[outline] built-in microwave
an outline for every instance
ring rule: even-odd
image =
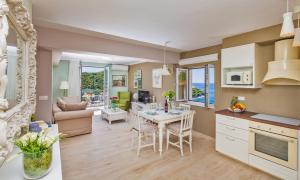
[[[226,84],[231,85],[252,85],[253,83],[252,75],[252,71],[230,71],[232,72],[227,72],[226,75]]]

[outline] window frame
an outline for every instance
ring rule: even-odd
[[[209,74],[209,70],[212,66],[214,69],[214,83],[215,85],[215,68],[216,68],[215,64],[211,63],[198,67],[192,68],[184,68],[188,70],[188,78],[187,93],[188,91],[187,104],[189,104],[195,106],[197,106],[209,108],[214,108],[215,106],[215,100],[213,104],[211,104],[209,103],[210,99],[210,92],[209,94],[210,88],[210,82],[211,78]],[[205,99],[205,103],[193,101],[192,98],[192,75],[191,71],[194,69],[202,69],[200,68],[204,68],[204,80],[205,88],[204,86]],[[215,90],[216,86],[214,85],[214,98],[215,96]],[[176,83],[176,88],[178,85],[176,81]]]

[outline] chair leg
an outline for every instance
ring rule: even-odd
[[[135,134],[135,132],[132,132],[132,150],[134,148]]]
[[[192,132],[190,132],[189,138],[189,142],[190,152],[192,152]]]
[[[137,156],[139,156],[141,147],[141,135],[139,132],[138,137],[138,145]]]
[[[155,153],[156,151],[156,147],[155,149],[156,141],[156,133],[154,131],[153,136],[153,149]]]
[[[183,156],[183,145],[182,140],[183,142],[183,138],[184,137],[180,136],[179,135],[180,147],[181,156]]]
[[[170,134],[168,130],[167,131],[167,136],[166,140],[167,138],[166,146],[166,150],[168,150],[169,144],[169,140]]]

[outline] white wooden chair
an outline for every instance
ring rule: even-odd
[[[191,106],[187,104],[184,104],[180,103],[179,106],[179,108],[182,108],[184,110],[190,110],[191,108]]]
[[[147,109],[157,109],[158,108],[158,104],[156,103],[149,103],[145,106],[147,106]]]
[[[169,144],[170,144],[179,148],[180,148],[181,156],[183,156],[183,142],[187,142],[185,143],[189,144],[190,152],[192,152],[192,133],[193,119],[195,112],[196,111],[188,111],[183,114],[180,122],[176,123],[169,124],[167,127],[167,145],[166,149],[168,150],[168,148]],[[173,136],[178,136],[179,140],[180,141],[175,142],[171,142],[170,139],[170,134],[175,135]],[[183,138],[187,136],[189,136],[188,141],[183,139]]]
[[[130,123],[132,127],[133,134],[132,135],[132,147],[134,146],[135,140],[135,136],[137,133],[138,141],[137,154],[139,157],[140,151],[141,149],[149,146],[153,146],[153,149],[155,153],[156,135],[157,128],[154,125],[145,121],[145,119],[139,116],[138,112],[130,111]],[[147,138],[152,136],[152,140],[151,143],[146,143]]]

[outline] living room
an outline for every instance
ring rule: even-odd
[[[0,17],[0,177],[9,180],[24,179],[79,179],[270,179],[300,179],[300,132],[299,95],[300,75],[300,32],[299,27],[300,1],[294,0],[186,1],[116,1],[26,0],[1,0]]]

